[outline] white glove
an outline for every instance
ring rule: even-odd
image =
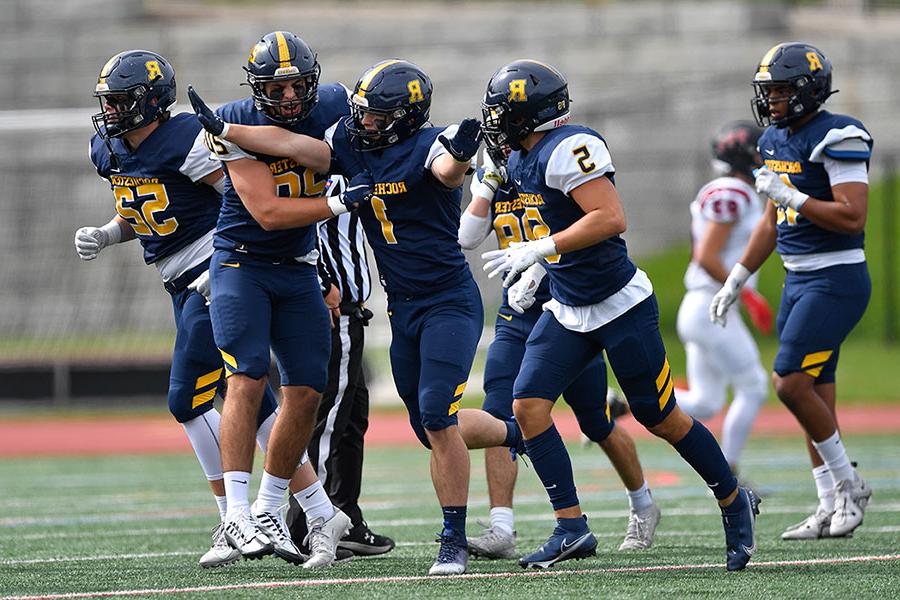
[[[96,259],[103,248],[120,242],[122,237],[121,230],[117,221],[114,219],[101,227],[82,227],[75,232],[74,243],[77,253],[82,260],[88,261]]]
[[[745,266],[740,263],[736,263],[720,290],[714,296],[709,307],[709,316],[711,321],[724,327],[726,323],[727,312],[740,296],[740,292],[751,273]]]
[[[187,286],[187,289],[201,294],[205,298],[207,306],[209,305],[211,294],[211,287],[210,283],[209,270],[207,269],[200,274],[194,281]]]
[[[521,277],[512,285],[509,288],[507,296],[508,305],[516,312],[521,314],[533,306],[535,299],[535,294],[542,280],[546,274],[546,270],[540,263],[536,263],[522,273]]]
[[[544,258],[558,253],[554,241],[551,236],[522,243],[511,243],[508,248],[486,252],[482,254],[482,259],[487,261],[483,267],[484,271],[490,271],[487,277],[491,278],[505,271],[509,271],[503,282],[503,287],[509,287],[519,274]]]
[[[494,163],[486,149],[482,153],[482,165],[483,173],[480,181],[477,177],[473,177],[470,187],[470,191],[473,197],[481,197],[491,201],[499,188],[499,186],[507,179],[506,167],[499,167]]]
[[[764,193],[777,204],[786,208],[791,208],[798,212],[804,203],[808,200],[809,196],[787,185],[779,175],[764,167],[756,171],[755,189],[760,193]]]

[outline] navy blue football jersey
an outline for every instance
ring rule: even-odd
[[[760,138],[758,144],[761,156],[768,169],[781,175],[790,186],[819,200],[833,201],[830,181],[823,164],[825,157],[841,161],[870,161],[872,140],[861,122],[851,117],[822,111],[797,131],[792,133],[789,128],[769,127]],[[791,208],[778,207],[777,216],[777,252],[782,255],[801,255],[864,248],[864,233],[848,234],[830,231],[816,225]],[[857,144],[847,147],[846,140],[856,140]]]
[[[109,181],[113,191],[118,215],[130,223],[142,245],[145,262],[151,264],[172,255],[201,237],[215,227],[220,205],[220,196],[212,187],[199,183],[200,179],[221,167],[217,161],[211,160],[200,135],[202,128],[194,113],[180,113],[163,122],[132,153],[121,138],[112,138],[111,144],[118,161],[118,170],[112,171],[109,150],[104,141],[96,133],[91,140],[90,156],[100,176]]]
[[[353,148],[343,121],[336,124],[331,141],[335,163],[347,180],[367,169],[375,181],[373,201],[358,209],[367,239],[373,250],[383,285],[387,292],[408,295],[425,295],[457,286],[472,276],[457,238],[461,211],[462,187],[448,189],[436,179],[428,167],[433,145],[445,128],[424,127],[411,137],[379,151],[360,152]]]
[[[244,158],[259,160],[267,164],[274,178],[278,196],[288,198],[321,197],[326,191],[328,175],[318,173],[299,164],[292,159],[249,152],[232,143],[209,136],[208,140],[212,151],[223,163],[226,175],[222,206],[214,242],[215,248],[229,250],[236,249],[263,256],[278,257],[297,257],[309,254],[316,246],[316,225],[277,231],[265,231],[255,220],[246,208],[236,192],[228,175],[228,162]],[[256,108],[251,97],[229,103],[219,108],[217,112],[226,122],[248,125],[277,125],[296,133],[307,135],[321,140],[329,127],[349,112],[347,89],[340,84],[327,84],[318,87],[318,102],[308,117],[292,125],[277,124]]]
[[[509,177],[518,191],[514,202],[531,220],[531,230],[534,237],[541,238],[567,228],[584,216],[583,211],[570,195],[571,190],[597,177],[606,176],[613,180],[614,170],[605,141],[597,132],[583,126],[565,125],[550,131],[529,151],[515,151],[510,155],[508,165]],[[564,305],[579,306],[597,304],[623,288],[635,274],[637,268],[629,259],[625,242],[620,236],[614,236],[587,248],[563,254],[556,261],[546,260],[551,296]]]
[[[499,248],[504,249],[514,242],[531,241],[549,235],[549,229],[541,219],[540,214],[535,207],[527,207],[520,201],[514,184],[510,181],[505,181],[498,189],[490,206],[490,214],[493,230],[497,238]],[[532,309],[541,310],[541,305],[550,300],[549,277],[544,277],[534,295],[535,301]],[[503,306],[508,306],[508,288],[503,287]],[[558,262],[559,255],[546,258],[546,262]],[[477,176],[482,176],[480,171]]]

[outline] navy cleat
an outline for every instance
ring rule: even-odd
[[[457,535],[448,534],[446,532],[439,535],[436,540],[440,545],[438,556],[429,571],[428,575],[438,575],[442,576],[451,575],[457,575],[465,573],[468,561],[468,551],[466,537]]]
[[[597,540],[587,526],[585,517],[583,517],[585,522],[583,529],[576,532],[566,530],[561,525],[557,524],[550,538],[534,552],[519,559],[519,565],[523,568],[547,568],[559,562],[572,559],[582,559],[596,555]]]
[[[727,545],[727,571],[738,571],[744,569],[755,551],[755,531],[756,517],[759,513],[759,505],[760,501],[752,491],[743,487],[738,487],[738,496],[734,502],[727,507],[720,507]]]

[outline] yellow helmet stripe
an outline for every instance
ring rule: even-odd
[[[101,70],[99,78],[98,83],[106,83],[106,79],[109,75],[117,59],[121,53],[119,53],[111,57],[105,64]]]
[[[280,65],[281,68],[286,68],[291,66],[290,58],[290,54],[286,39],[283,32],[277,31],[275,33],[278,45],[278,49]]]
[[[768,72],[768,68],[775,54],[781,47],[785,45],[783,42],[774,46],[765,54],[760,63],[759,72]]]
[[[357,95],[364,98],[369,85],[377,74],[389,66],[401,62],[399,59],[390,59],[377,64],[371,68],[369,72],[365,74],[364,78],[360,81],[359,88]]]

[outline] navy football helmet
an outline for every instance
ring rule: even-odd
[[[131,50],[117,54],[108,60],[101,70],[93,95],[99,99],[101,111],[91,116],[96,132],[105,140],[122,136],[126,133],[148,125],[167,113],[176,102],[176,92],[175,71],[167,60],[157,53],[144,50]]]
[[[551,130],[568,122],[570,101],[566,80],[561,73],[549,65],[533,60],[517,60],[502,67],[492,76],[488,84],[482,105],[484,132],[489,147],[501,147],[508,144],[513,150],[520,150],[522,140],[532,132]]]
[[[782,128],[804,116],[815,112],[834,93],[831,89],[832,81],[832,67],[830,61],[816,48],[808,44],[796,42],[778,44],[769,50],[761,60],[753,81],[755,95],[751,102],[751,106],[755,119],[760,126],[774,125]],[[769,107],[770,92],[773,86],[786,86],[792,88],[792,93],[788,96],[786,114],[777,118],[772,118]]]
[[[298,122],[309,115],[318,101],[318,84],[321,69],[315,52],[299,37],[291,32],[275,31],[265,35],[251,48],[247,64],[244,68],[256,108],[265,114],[273,122],[288,124]],[[298,80],[293,85],[296,96],[286,101],[281,90],[276,90],[271,94],[266,93],[265,84],[277,81]]]
[[[357,149],[364,151],[376,150],[390,146],[410,137],[428,122],[429,118],[433,85],[429,76],[415,64],[399,59],[390,59],[378,63],[367,70],[358,81],[350,98],[351,118],[344,121],[351,141]],[[364,121],[366,115],[375,116],[371,123],[375,128],[366,128]]]
[[[731,173],[740,173],[753,179],[752,171],[761,166],[761,161],[757,147],[762,130],[754,124],[748,121],[735,121],[726,124],[716,133],[712,140],[713,168],[718,172],[724,175]]]

